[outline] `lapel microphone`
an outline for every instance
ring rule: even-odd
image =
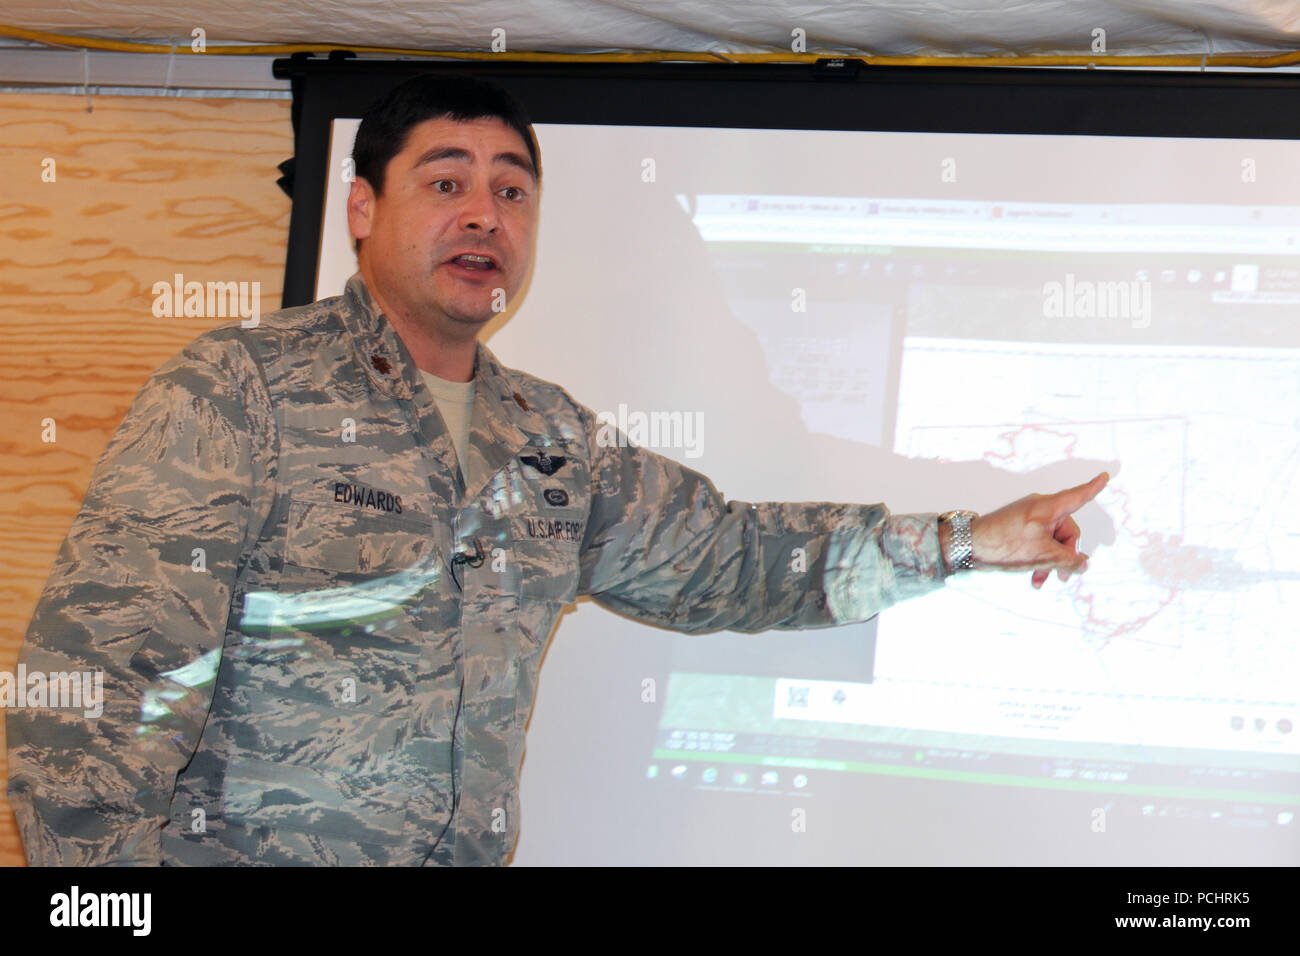
[[[454,581],[459,589],[463,589],[463,584],[458,574],[458,566],[465,566],[477,568],[483,564],[486,556],[478,538],[473,539],[474,550],[472,554],[466,550],[461,550],[454,553],[450,563],[450,568]]]

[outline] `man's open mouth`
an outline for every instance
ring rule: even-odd
[[[449,263],[470,271],[492,271],[499,268],[497,261],[490,256],[481,254],[466,253],[457,256],[450,260]]]

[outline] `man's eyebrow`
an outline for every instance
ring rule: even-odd
[[[426,164],[448,159],[469,163],[473,163],[473,156],[467,151],[458,147],[435,147],[422,154],[412,167],[413,171]],[[500,152],[493,157],[494,162],[505,162],[515,166],[525,171],[535,180],[536,173],[532,163],[527,157],[515,152]]]

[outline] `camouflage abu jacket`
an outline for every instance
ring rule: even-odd
[[[37,606],[20,659],[28,672],[102,671],[103,714],[47,706],[7,709],[9,794],[31,864],[473,865],[505,863],[518,833],[517,779],[542,648],[563,606],[583,593],[621,614],[684,632],[820,627],[868,619],[893,603],[943,586],[936,515],[891,515],[883,505],[727,502],[705,477],[661,455],[602,437],[594,414],[553,384],[504,367],[479,345],[466,483],[462,483],[451,439],[402,342],[374,305],[358,272],[341,296],[265,316],[255,329],[232,323],[204,334],[158,370],[137,397],[102,458]],[[805,549],[806,571],[793,571],[795,548]]]

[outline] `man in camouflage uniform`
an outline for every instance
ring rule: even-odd
[[[51,707],[8,710],[9,794],[31,864],[473,865],[505,863],[516,841],[518,774],[542,649],[562,608],[583,593],[624,615],[682,631],[812,628],[865,620],[896,602],[943,586],[948,532],[935,514],[893,515],[882,505],[727,502],[702,474],[625,442],[560,387],[504,366],[476,339],[499,288],[512,295],[522,284],[532,254],[540,167],[527,121],[502,91],[469,81],[419,79],[398,89],[363,120],[349,214],[361,266],[340,296],[207,332],[158,370],[141,392],[103,455],[32,619],[20,660],[28,672],[102,671],[105,694],[102,716]],[[976,566],[1032,569],[1034,582],[1084,569],[1071,512],[1100,491],[1099,479],[1055,496],[1033,496],[976,520],[972,553]],[[459,441],[428,377],[473,384],[467,439]],[[492,257],[488,270],[458,257],[467,251]],[[392,116],[414,101],[417,111],[394,130]]]

